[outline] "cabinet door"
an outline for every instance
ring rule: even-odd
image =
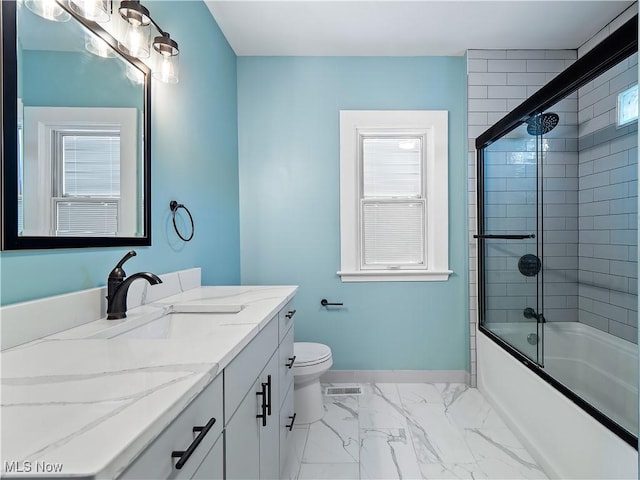
[[[275,353],[266,366],[260,377],[262,382],[268,382],[269,376],[271,380],[271,393],[269,414],[267,417],[266,427],[259,423],[260,433],[260,479],[275,479],[279,478],[280,467],[279,466],[279,393],[278,370],[279,366],[277,353]]]
[[[224,480],[224,436],[221,435],[198,468],[191,480]]]
[[[260,438],[259,425],[262,421],[255,417],[261,405],[261,398],[255,394],[262,390],[260,378],[257,380],[241,402],[227,426],[225,435],[226,449],[226,478],[230,480],[237,479],[258,479],[260,471]]]

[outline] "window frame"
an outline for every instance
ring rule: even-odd
[[[57,131],[74,130],[118,130],[120,134],[121,157],[120,174],[120,198],[118,208],[118,231],[115,237],[132,237],[137,230],[136,210],[137,154],[136,134],[137,128],[137,110],[133,108],[101,107],[56,107],[24,106],[25,135],[24,142],[24,171],[30,171],[29,175],[25,175],[26,182],[23,188],[34,193],[23,203],[23,234],[29,236],[56,236],[54,216],[54,199],[59,197],[54,195],[54,166],[56,155],[56,146],[53,140]],[[42,209],[41,205],[50,205]]]
[[[432,111],[364,110],[341,110],[340,115],[340,224],[341,268],[337,273],[343,282],[404,281],[447,281],[452,272],[448,265],[448,112],[443,110]],[[368,137],[422,137],[422,162],[421,169],[423,198],[414,201],[425,201],[424,266],[416,265],[392,266],[385,268],[364,267],[362,209],[364,177],[363,173],[362,140]],[[410,197],[399,197],[409,202]]]

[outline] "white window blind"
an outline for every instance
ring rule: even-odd
[[[118,134],[111,133],[99,135],[86,135],[62,134],[63,179],[62,184],[62,196],[89,196],[118,197],[120,193],[120,138]]]
[[[379,202],[363,201],[363,248],[364,266],[375,266],[379,268],[385,266],[416,265],[424,265],[424,247],[425,243],[424,232],[424,202]]]
[[[392,268],[418,266],[423,267],[425,263],[425,203],[423,199],[422,156],[421,138],[399,137],[366,137],[362,139],[362,161],[363,183],[361,199],[361,227],[362,247],[361,262],[362,268]]]
[[[96,199],[89,199],[78,201],[69,201],[65,199],[54,199],[55,205],[55,214],[57,222],[56,234],[60,236],[115,236],[118,228],[118,201],[103,201]]]

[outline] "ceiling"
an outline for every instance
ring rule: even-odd
[[[607,0],[577,0],[565,1],[549,0],[459,1],[455,0],[373,1],[322,1],[318,0],[292,1],[204,0],[236,54],[240,56],[389,56],[462,55],[468,49],[576,49],[634,2]]]

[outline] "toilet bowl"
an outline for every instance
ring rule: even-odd
[[[332,366],[332,356],[331,349],[326,345],[308,342],[294,342],[294,349],[295,360],[294,367],[294,400],[296,416],[296,424],[310,424],[323,418],[324,412],[320,382],[320,376]]]

